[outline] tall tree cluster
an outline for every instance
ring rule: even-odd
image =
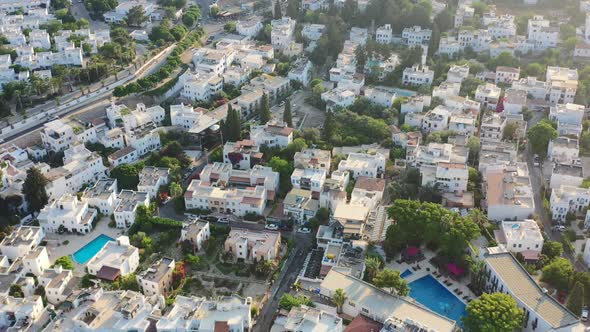
[[[233,109],[231,105],[232,104],[228,104],[228,110],[226,120],[223,125],[222,130],[223,136],[225,141],[235,142],[241,139],[241,120],[240,116],[239,111]]]
[[[36,168],[32,166],[27,172],[27,176],[23,185],[23,189],[22,191],[25,198],[29,205],[30,210],[34,212],[39,212],[48,201],[48,195],[45,188],[48,183],[48,181],[42,173]]]

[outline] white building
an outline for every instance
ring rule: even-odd
[[[226,142],[223,149],[223,153],[224,163],[232,164],[236,169],[249,169],[261,162],[263,155],[260,151],[260,147],[251,140],[242,140],[237,142]]]
[[[89,206],[97,209],[101,213],[105,215],[112,215],[117,203],[117,194],[118,190],[117,185],[117,180],[109,178],[107,179],[102,179],[98,181],[91,187],[85,189],[81,198],[82,202],[86,202]]]
[[[444,106],[440,105],[434,109],[427,112],[424,116],[422,120],[422,131],[426,133],[427,132],[447,130],[448,128],[449,120],[451,115],[451,111]]]
[[[419,26],[414,26],[412,27],[404,28],[402,32],[402,42],[406,45],[411,46],[415,46],[428,45],[432,34],[432,30],[428,29],[424,29]]]
[[[193,220],[183,224],[180,240],[182,242],[187,241],[191,243],[195,251],[199,251],[204,246],[204,242],[210,238],[210,229],[209,222],[200,220]]]
[[[349,106],[353,104],[356,98],[356,96],[354,92],[348,89],[342,88],[338,88],[331,90],[327,91],[321,94],[321,98],[326,104],[326,109],[331,112],[334,108],[339,107],[344,108]]]
[[[507,165],[491,165],[486,168],[483,175],[484,183],[484,188],[488,210],[488,219],[499,221],[513,219],[528,219],[534,212],[534,207],[533,192],[526,163],[515,163]]]
[[[547,157],[552,161],[557,163],[568,164],[573,164],[579,160],[579,143],[577,139],[570,138],[561,136],[550,140],[548,147]]]
[[[250,130],[250,140],[257,146],[263,146],[285,148],[293,141],[293,129],[287,126],[287,124],[282,122],[272,122],[270,121],[264,125],[252,126]]]
[[[294,166],[297,168],[302,168],[304,169],[309,168],[318,169],[322,169],[329,173],[331,168],[331,153],[329,150],[311,149],[306,149],[295,153],[294,158]]]
[[[305,88],[309,85],[311,77],[311,71],[313,67],[312,62],[304,58],[302,58],[297,60],[294,64],[293,68],[288,72],[288,78],[293,81],[300,82]]]
[[[460,43],[456,37],[450,36],[440,38],[439,46],[437,52],[437,53],[442,55],[446,55],[450,58],[454,58],[458,53],[463,51],[465,47]]]
[[[139,206],[148,206],[150,202],[150,196],[147,192],[143,192],[128,190],[122,190],[118,195],[118,202],[114,211],[114,216],[117,228],[127,228],[131,226],[135,221],[136,211]]]
[[[123,164],[132,164],[139,161],[139,155],[137,149],[131,146],[128,146],[116,151],[108,156],[107,158],[110,164],[113,168],[117,166]]]
[[[522,221],[502,221],[500,229],[494,232],[497,243],[503,245],[508,251],[522,254],[526,260],[534,260],[538,259],[543,247],[544,240],[540,229],[536,221],[531,219],[526,219]]]
[[[520,68],[509,67],[503,66],[499,66],[496,68],[495,79],[495,83],[496,85],[500,83],[511,84],[515,81],[519,80],[520,76]]]
[[[311,218],[315,216],[319,207],[319,202],[313,198],[313,192],[309,190],[293,188],[286,196],[283,202],[283,215],[287,216],[290,219],[302,224]]]
[[[296,22],[289,17],[282,17],[284,18],[273,20],[271,22],[272,29],[271,34],[271,43],[274,48],[280,50],[284,50],[290,45],[293,40],[293,36],[295,29]]]
[[[402,83],[405,85],[411,85],[415,86],[426,85],[430,86],[432,84],[434,77],[434,71],[430,70],[428,66],[413,65],[415,66],[404,69]]]
[[[58,152],[66,149],[75,143],[96,142],[97,138],[96,129],[92,127],[87,127],[74,121],[66,123],[59,119],[44,124],[42,130],[40,131],[41,139],[45,148],[51,151]]]
[[[520,114],[527,105],[527,92],[524,90],[519,90],[512,88],[505,90],[504,100],[503,98],[504,113],[511,114]]]
[[[38,216],[39,223],[45,233],[60,233],[64,232],[78,234],[87,234],[93,229],[94,223],[98,213],[96,209],[89,208],[88,203],[78,201],[77,197],[69,194],[66,194],[45,206],[40,212]]]
[[[525,332],[544,331],[583,331],[584,327],[577,317],[542,288],[537,283],[511,253],[495,248],[488,248],[486,253],[483,258],[486,264],[486,271],[488,271],[487,284],[490,288],[489,292],[499,292],[506,293],[516,300],[518,306],[524,310],[525,314],[524,328],[521,330]]]
[[[492,109],[496,109],[500,98],[501,90],[502,89],[493,84],[487,83],[477,87],[475,94],[475,100],[481,103],[485,108]]]
[[[424,186],[428,185],[432,186],[437,185],[442,191],[450,193],[462,193],[467,191],[468,178],[469,176],[468,168],[465,164],[459,163],[453,163],[439,162],[435,167],[428,165],[420,166],[420,171],[422,178],[422,185]]]
[[[174,259],[166,257],[165,256],[152,264],[149,268],[138,273],[136,277],[141,290],[144,295],[149,296],[157,295],[158,296],[167,296],[173,289],[172,285],[173,277],[173,273],[177,264]]]
[[[148,193],[151,199],[156,198],[157,195],[161,186],[168,184],[169,180],[170,173],[170,169],[165,167],[161,167],[145,166],[139,174],[139,182],[137,187],[139,192],[144,192]]]
[[[15,229],[0,242],[0,252],[9,259],[13,261],[24,256],[39,245],[45,236],[45,232],[41,227],[31,226],[20,226]]]
[[[180,105],[171,105],[170,108],[171,125],[179,128],[184,131],[192,131],[199,132],[210,127],[218,122],[216,119],[206,114],[204,109],[198,108],[194,108],[190,105],[178,104]]]
[[[116,240],[107,242],[104,246],[87,264],[88,273],[101,279],[104,279],[112,281],[121,276],[126,276],[136,271],[136,270],[139,265],[139,249],[129,244],[129,238],[126,236],[121,236]]]
[[[577,214],[582,212],[590,203],[590,189],[562,185],[560,187],[552,189],[550,201],[552,216],[552,220],[562,223],[566,221],[567,214],[570,213]]]
[[[37,276],[42,275],[43,271],[49,268],[51,264],[49,260],[48,252],[45,246],[39,246],[34,249],[24,256],[22,258],[23,271],[27,274],[27,273],[31,273]]]
[[[582,125],[584,115],[585,107],[582,105],[569,103],[565,104],[559,104],[555,106],[550,108],[549,119],[557,122],[559,131],[560,125],[572,125],[578,127]],[[581,133],[581,127],[580,130]]]
[[[552,170],[550,181],[550,189],[558,188],[563,185],[576,187],[580,187],[584,179],[583,170],[582,165],[554,163],[554,166]]]
[[[384,107],[388,108],[392,106],[397,96],[395,92],[385,87],[377,86],[375,87],[366,87],[364,91],[364,96],[371,102]]]
[[[576,95],[578,83],[578,73],[577,69],[573,69],[562,67],[547,66],[546,81],[548,88],[549,100],[553,105],[562,104],[573,103]]]
[[[48,302],[54,305],[59,305],[66,300],[68,296],[72,294],[73,289],[70,288],[72,287],[73,275],[72,270],[64,269],[60,266],[56,266],[56,267],[45,270],[42,274],[38,276],[38,281],[40,286],[44,287],[46,296]]]
[[[245,20],[238,20],[236,23],[236,31],[241,35],[249,37],[256,37],[263,27],[261,20],[257,18],[253,19]]]
[[[392,41],[393,34],[392,32],[392,28],[390,24],[385,24],[385,25],[378,27],[375,34],[375,39],[377,43],[384,44],[390,44]]]
[[[338,166],[338,170],[351,172],[353,179],[362,176],[372,177],[374,178],[379,177],[385,171],[386,157],[380,153],[371,154],[363,153],[350,153],[346,160],[341,160]]]
[[[232,228],[225,241],[224,246],[225,253],[226,252],[232,253],[235,259],[241,259],[247,261],[259,262],[266,261],[273,261],[279,257],[279,249],[281,238],[281,232],[256,231],[244,229]]]
[[[299,332],[309,332],[313,331],[320,332],[343,332],[342,318],[332,312],[329,312],[319,309],[302,305],[297,307],[293,307],[286,316],[279,315],[274,321],[271,331]]]
[[[309,190],[313,192],[319,193],[322,189],[327,176],[327,171],[323,169],[305,168],[307,169],[296,168],[291,175],[291,183],[294,188],[300,189]]]
[[[528,20],[527,33],[528,41],[534,44],[535,49],[541,51],[550,48],[556,47],[559,40],[559,36],[560,30],[558,26],[552,26],[550,21],[546,19],[539,15],[537,15]]]
[[[267,190],[264,186],[248,187],[243,189],[217,186],[205,183],[201,180],[192,180],[184,195],[186,209],[199,209],[210,210],[214,212],[229,213],[238,216],[242,216],[249,214],[262,215],[266,206],[267,196]]]

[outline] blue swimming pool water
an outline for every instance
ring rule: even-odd
[[[455,321],[459,324],[461,324],[461,320],[466,314],[466,305],[458,298],[433,277],[431,275],[427,275],[408,284],[411,288],[409,296],[413,298],[431,310]]]
[[[416,95],[417,93],[413,91],[404,89],[396,88],[392,89],[394,90],[397,96],[402,97],[410,97]]]
[[[76,262],[80,264],[85,264],[97,254],[104,246],[108,241],[115,240],[107,235],[102,234],[97,237],[74,253],[73,257]]]
[[[413,272],[411,270],[407,269],[399,275],[403,278],[405,278],[409,276],[413,275]]]

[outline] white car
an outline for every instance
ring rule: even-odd
[[[554,230],[562,232],[566,230],[566,227],[562,225],[556,225],[555,227],[554,225]]]
[[[218,218],[217,222],[222,223],[229,224],[230,222],[231,221],[227,218],[225,217],[221,217],[219,218]]]
[[[585,306],[582,311],[581,318],[582,321],[587,321],[588,319],[589,313],[588,306]]]
[[[302,233],[307,234],[311,233],[311,229],[304,227],[301,228],[300,229],[299,227],[298,232]]]
[[[270,230],[278,230],[278,225],[274,224],[266,224],[265,227],[265,229]]]

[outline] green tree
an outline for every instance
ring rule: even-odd
[[[124,164],[116,167],[111,171],[110,176],[117,180],[118,188],[121,189],[126,189],[135,190],[139,182],[139,172],[138,167],[130,164]]]
[[[546,255],[551,261],[555,258],[560,257],[563,253],[563,247],[562,243],[555,241],[547,241],[543,244],[542,253],[542,254]]]
[[[547,282],[554,287],[560,290],[568,290],[570,286],[570,282],[574,272],[574,269],[570,261],[564,258],[557,257],[550,263],[543,268],[542,272],[541,281]]]
[[[334,122],[334,116],[332,111],[327,111],[323,126],[322,137],[323,140],[327,142],[331,142],[336,130],[336,125]]]
[[[130,26],[136,26],[134,27],[142,26],[148,19],[148,18],[145,14],[144,9],[142,6],[138,5],[131,8],[130,8],[127,14],[127,24]]]
[[[292,18],[292,19],[296,19],[299,13],[300,7],[300,1],[296,0],[288,0],[286,11],[286,15]]]
[[[281,19],[282,17],[282,15],[280,3],[278,0],[274,2],[274,9],[273,13],[274,15],[274,19]]]
[[[264,92],[261,100],[261,104],[259,108],[259,112],[260,122],[261,124],[265,124],[271,119],[270,104],[269,96],[265,93]]]
[[[347,298],[346,292],[343,289],[340,288],[336,289],[332,297],[332,301],[336,304],[338,313],[339,312],[341,312],[343,304],[344,304]]]
[[[287,125],[289,127],[293,128],[292,115],[291,106],[291,102],[290,98],[287,98],[286,102],[285,100],[285,106],[283,114],[283,120]]]
[[[101,18],[103,14],[116,8],[118,4],[118,0],[85,0],[84,3],[86,8],[93,16],[97,18]]]
[[[507,123],[504,128],[502,135],[502,139],[508,141],[516,141],[517,137],[517,131],[519,127],[517,123],[513,122],[509,123]]]
[[[199,7],[194,5],[189,7],[189,8],[184,14],[182,18],[182,21],[184,25],[188,27],[192,27],[197,23],[199,18],[200,18],[201,14]]]
[[[467,313],[463,320],[465,328],[469,331],[484,332],[507,332],[515,330],[522,327],[524,316],[524,312],[510,295],[502,293],[496,293],[488,294],[484,293],[482,296],[472,301],[468,304],[466,309]]]
[[[369,257],[365,259],[365,264],[367,280],[371,282],[379,271],[381,267],[381,261],[376,257]]]
[[[366,48],[363,46],[358,46],[355,51],[356,65],[356,71],[360,73],[363,73],[367,60],[367,55]]]
[[[174,197],[178,197],[182,196],[183,192],[182,186],[178,183],[176,182],[172,182],[169,187],[170,195],[170,196]]]
[[[279,308],[289,311],[294,307],[297,307],[302,305],[306,305],[311,307],[315,306],[311,300],[307,297],[303,295],[298,296],[294,296],[290,294],[287,293],[283,295],[279,301]]]
[[[53,265],[54,267],[56,266],[60,266],[64,269],[73,270],[74,268],[74,264],[72,260],[69,256],[63,256],[59,258],[58,258]]]
[[[557,137],[557,132],[550,122],[545,120],[542,120],[534,126],[530,128],[527,134],[528,139],[533,153],[538,154],[543,160],[547,154],[548,145],[551,140]]]
[[[40,211],[45,205],[48,201],[48,196],[46,190],[46,186],[48,183],[48,181],[42,173],[35,167],[31,167],[31,168],[27,170],[27,176],[23,184],[22,192],[25,199],[28,203],[30,210],[34,212]]]
[[[584,295],[584,287],[582,283],[578,281],[574,285],[571,291],[567,301],[567,308],[575,314],[580,317],[584,303],[585,296]]]
[[[9,290],[9,296],[11,296],[17,298],[24,298],[24,293],[21,286],[18,284],[11,284]]]
[[[236,31],[236,22],[234,21],[229,21],[231,22],[227,22],[224,26],[224,31],[230,33],[235,33]]]
[[[406,281],[400,276],[400,272],[389,269],[386,268],[375,275],[372,281],[377,287],[390,289],[389,290],[390,293],[394,293],[394,290],[397,295],[404,296],[408,295],[410,290]]]
[[[228,105],[228,111],[227,115],[226,120],[223,124],[222,130],[225,141],[235,142],[241,139],[241,121],[240,114],[238,110],[234,110],[230,103]]]
[[[279,173],[280,179],[280,184],[279,189],[280,187],[281,192],[285,193],[289,191],[291,187],[290,177],[293,171],[293,167],[289,161],[282,159],[277,156],[273,156],[267,165],[272,168],[274,172],[275,171]]]

